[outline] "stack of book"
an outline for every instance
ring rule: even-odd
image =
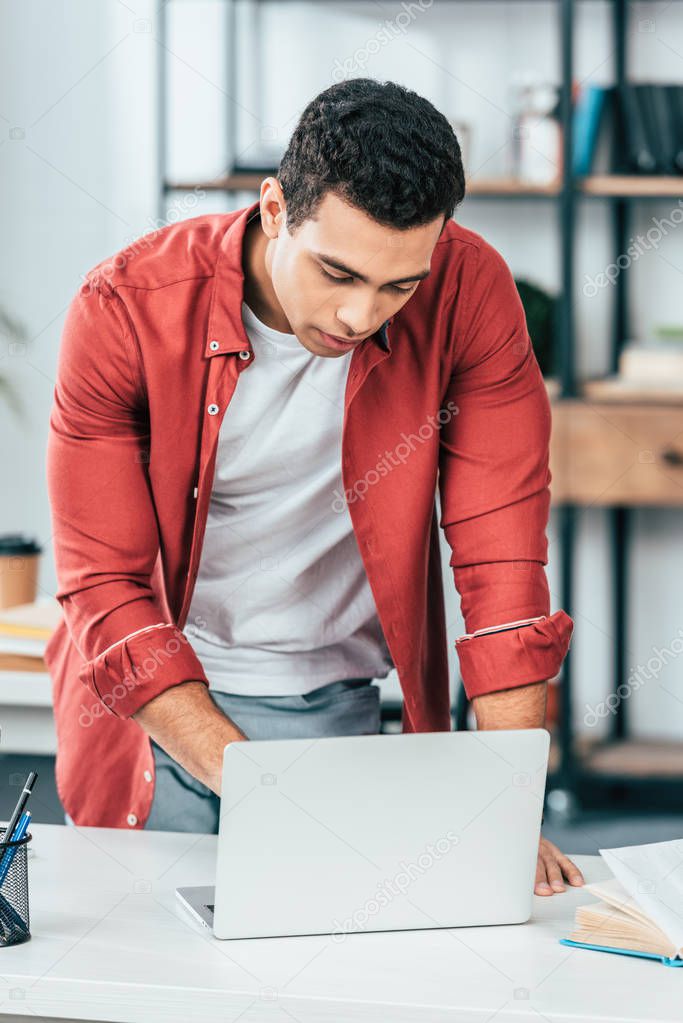
[[[62,615],[61,607],[56,600],[43,600],[33,603],[20,605],[0,610],[0,671],[12,671],[47,672],[43,654],[47,643],[57,626]]]
[[[660,341],[643,343],[631,342],[624,346],[619,358],[618,375],[587,382],[584,387],[585,396],[598,400],[626,400],[640,397],[658,401],[683,401],[683,343]]]

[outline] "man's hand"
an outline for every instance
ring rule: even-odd
[[[541,836],[540,841],[534,889],[535,894],[543,896],[551,895],[565,891],[564,876],[572,886],[581,886],[585,883],[583,875],[577,866],[566,856],[561,852],[557,846]]]
[[[224,747],[234,741],[244,741],[248,738],[220,709],[213,700],[205,683],[201,681],[188,681],[169,688],[143,705],[133,717],[155,742],[192,775],[206,785],[217,795],[221,795],[222,769]]]

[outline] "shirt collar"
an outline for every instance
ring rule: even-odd
[[[388,326],[393,322],[393,318],[385,321],[381,326],[373,337],[380,349],[390,354],[391,350],[388,335]]]
[[[242,263],[243,245],[247,223],[259,216],[260,204],[258,200],[243,209],[227,228],[223,236],[215,268],[214,285],[204,350],[205,357],[251,350],[241,315],[244,292],[244,273]],[[393,317],[383,323],[369,339],[381,350],[390,354],[391,350],[388,334],[388,327],[393,321]]]

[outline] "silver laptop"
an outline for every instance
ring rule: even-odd
[[[183,887],[175,891],[188,910],[220,939],[319,934],[331,934],[339,940],[355,932],[523,923],[530,917],[549,748],[549,733],[543,729],[448,732],[237,742],[225,748],[215,886]]]

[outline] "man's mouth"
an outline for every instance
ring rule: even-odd
[[[333,347],[337,347],[340,349],[349,350],[355,348],[364,340],[366,340],[369,335],[363,338],[353,339],[351,340],[319,330],[319,332],[325,342]]]

